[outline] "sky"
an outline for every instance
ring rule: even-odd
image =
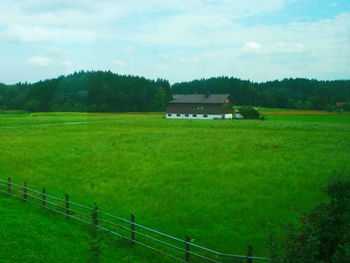
[[[10,84],[21,82],[32,82],[67,74],[82,70],[109,70],[115,73],[137,75],[152,79],[161,78],[168,79],[171,83],[220,76],[231,76],[258,82],[293,77],[303,77],[323,80],[350,79],[350,0],[140,0],[15,0],[0,0],[0,82]]]

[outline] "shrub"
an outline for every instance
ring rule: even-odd
[[[287,262],[294,263],[302,262],[315,263],[326,262],[330,263],[343,262],[341,263],[350,262],[350,178],[337,179],[327,187],[326,192],[330,199],[328,202],[319,205],[309,214],[301,218],[301,228],[297,231],[291,231],[287,243]]]
[[[259,119],[260,115],[259,111],[253,107],[249,106],[244,106],[240,109],[240,113],[244,118],[245,119]]]

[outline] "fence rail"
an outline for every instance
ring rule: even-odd
[[[27,181],[22,185],[14,183],[10,177],[7,181],[0,179],[0,192],[21,199],[26,202],[39,206],[72,219],[77,220],[88,225],[92,225],[98,229],[108,232],[118,237],[129,241],[135,245],[140,245],[160,254],[167,256],[179,262],[212,262],[216,263],[235,262],[239,263],[242,262],[252,263],[254,261],[271,261],[271,258],[259,257],[253,256],[253,248],[248,245],[247,255],[224,254],[193,243],[190,237],[186,236],[184,240],[161,232],[142,225],[135,222],[135,216],[131,215],[130,220],[112,215],[101,211],[95,203],[93,207],[85,206],[71,201],[69,195],[65,193],[65,198],[63,199],[47,194],[47,189],[43,188],[39,191],[28,187]]]

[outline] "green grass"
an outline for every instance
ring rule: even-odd
[[[130,213],[135,213],[138,222],[181,238],[188,235],[195,239],[195,243],[226,253],[245,253],[247,244],[253,245],[256,255],[267,256],[266,239],[268,225],[272,224],[277,232],[281,233],[285,224],[296,221],[300,214],[308,211],[324,198],[321,190],[335,173],[350,173],[350,116],[268,116],[268,121],[229,121],[171,120],[156,116],[134,116],[62,113],[38,113],[33,115],[0,115],[0,174],[1,179],[12,177],[15,182],[28,181],[32,187],[46,187],[49,193],[61,196],[65,193],[70,193],[72,200],[89,205],[96,201],[107,211],[113,214],[128,217]],[[116,257],[134,252],[128,248],[122,248]],[[3,222],[5,230],[12,226],[9,218]],[[47,226],[65,219],[48,219]],[[88,122],[76,125],[64,125],[63,122]],[[11,213],[15,206],[7,209],[3,213]],[[24,210],[26,214],[34,212],[29,207]],[[14,215],[25,205],[19,202],[17,211]],[[142,257],[149,258],[149,254],[143,250]],[[40,252],[32,247],[34,256]],[[129,262],[139,262],[134,258]],[[59,242],[57,237],[52,244]],[[56,124],[47,126],[42,124]]]
[[[283,115],[274,115],[268,116],[268,120],[278,120],[285,121],[302,122],[306,122],[327,123],[338,123],[349,124],[350,122],[350,115],[340,114],[336,115],[316,116],[310,115],[304,116],[298,115],[300,116],[290,115],[287,116]]]
[[[92,257],[91,247],[92,247],[90,228],[76,221],[68,220],[61,216],[29,204],[25,204],[23,201],[1,195],[0,202],[0,242],[1,246],[0,253],[1,263],[15,263],[15,262],[28,263],[67,262],[77,263],[86,262]],[[135,247],[100,231],[99,235],[102,241],[100,244],[101,248],[101,262],[109,263],[120,262],[133,262],[144,263],[149,261],[137,255],[146,251],[140,247]],[[151,256],[156,256],[148,251]]]

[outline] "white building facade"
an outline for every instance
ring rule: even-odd
[[[210,114],[191,114],[167,113],[166,116],[166,118],[171,119],[205,119],[209,120],[216,119],[232,119],[233,115],[231,114],[224,114],[220,115]]]

